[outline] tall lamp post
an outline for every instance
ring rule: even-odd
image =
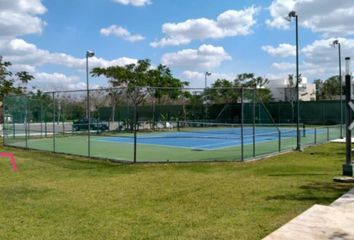
[[[88,155],[90,158],[90,135],[91,127],[90,110],[90,102],[89,85],[89,71],[88,60],[89,58],[94,56],[95,55],[94,52],[90,51],[86,51],[86,79],[87,95],[87,99],[86,104],[87,102],[86,111],[86,115],[88,122]]]
[[[89,118],[90,117],[89,104],[90,106],[89,97],[89,67],[88,60],[89,58],[94,56],[95,54],[94,52],[90,51],[86,51],[86,83],[87,95],[87,99],[86,114],[86,118]]]
[[[300,111],[299,92],[299,43],[298,24],[298,16],[296,12],[294,11],[290,11],[287,18],[290,22],[292,18],[295,18],[296,28],[296,92],[297,112],[297,119],[296,123],[297,131],[297,141],[296,150],[301,150],[301,146],[300,129],[299,127],[300,123]]]
[[[340,133],[340,138],[344,139],[343,138],[343,103],[343,95],[342,78],[341,61],[341,42],[340,44],[339,40],[336,40],[331,44],[335,47],[337,45],[338,45],[338,49],[339,63],[339,74],[340,92],[339,90],[340,96],[340,126],[341,124]]]
[[[212,75],[213,74],[209,72],[205,72],[205,88],[207,88],[207,77]]]
[[[204,91],[205,99],[205,121],[207,121],[208,117],[208,103],[207,90],[206,92],[207,86],[207,77],[212,75],[213,74],[207,71],[205,73],[205,87]]]

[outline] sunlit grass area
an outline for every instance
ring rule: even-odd
[[[265,236],[314,204],[328,204],[354,186],[335,183],[332,180],[333,176],[340,175],[345,156],[344,146],[336,143],[307,148],[304,153],[294,152],[251,163],[215,163],[123,165],[49,153],[5,148],[4,151],[12,151],[16,156],[19,172],[13,173],[9,162],[5,159],[1,159],[0,166],[0,239],[113,239],[259,239]]]

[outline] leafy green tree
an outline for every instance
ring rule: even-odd
[[[257,76],[253,73],[244,73],[236,76],[235,81],[231,82],[225,79],[219,79],[213,84],[211,88],[204,90],[209,97],[214,103],[227,103],[236,102],[240,100],[241,94],[241,88],[252,88],[256,89],[256,96],[259,101],[265,102],[269,102],[272,98],[271,91],[264,86],[270,81],[265,78]],[[243,92],[246,99],[253,99],[253,90]]]
[[[338,80],[338,76],[333,76],[329,78],[323,83],[321,91],[323,92],[323,95],[324,99],[334,100],[335,99],[341,94],[340,88],[340,84]]]
[[[316,85],[316,98],[319,100],[333,100],[337,99],[340,94],[343,94],[344,90],[344,85],[342,90],[340,90],[340,86],[339,77],[337,76],[333,76],[324,81],[320,79],[315,80],[314,82]]]
[[[17,87],[17,83],[18,83],[23,85],[26,84],[35,78],[27,72],[23,71],[15,73],[11,72],[8,68],[12,65],[11,62],[5,61],[4,61],[2,56],[0,56],[0,101],[3,101],[4,96],[10,94],[19,94],[27,91],[26,87],[19,85]]]
[[[126,88],[127,94],[135,106],[142,104],[151,93],[150,88],[155,88],[152,94],[155,97],[160,101],[163,96],[167,95],[172,98],[177,98],[182,92],[180,88],[187,85],[187,83],[173,77],[169,68],[163,65],[159,65],[156,69],[152,69],[151,66],[150,60],[146,59],[144,60],[140,60],[135,64],[130,64],[123,66],[113,66],[106,68],[94,68],[91,73],[95,77],[104,76],[109,79],[109,81],[112,87],[121,87]]]
[[[216,104],[229,103],[237,102],[238,99],[240,95],[238,89],[235,88],[233,83],[225,79],[218,79],[213,83],[211,88],[207,88],[205,91],[205,95],[209,97],[207,98],[212,102]]]
[[[148,74],[148,78],[149,80],[148,82],[149,86],[154,88],[153,91],[153,95],[158,101],[158,103],[161,103],[161,100],[163,96],[167,96],[172,99],[176,99],[182,95],[182,91],[181,90],[184,86],[188,86],[189,82],[183,82],[176,78],[174,78],[169,68],[165,66],[160,64],[161,65],[158,65],[156,69],[150,69],[147,74]]]

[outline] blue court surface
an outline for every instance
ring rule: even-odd
[[[218,129],[194,131],[192,132],[172,132],[146,133],[138,134],[137,139],[137,144],[171,147],[180,148],[185,148],[195,150],[214,150],[239,146],[241,145],[241,128],[218,128]],[[261,143],[265,142],[278,141],[280,134],[281,139],[290,138],[296,138],[296,129],[292,128],[281,128],[279,133],[275,128],[271,129],[267,128],[256,128],[255,134],[255,138],[253,138],[253,129],[248,127],[244,129],[244,133],[243,144],[252,144],[254,139],[256,143]],[[122,137],[114,136],[112,137],[104,137],[96,139],[95,141],[115,143],[123,143],[134,144],[134,137]],[[306,134],[313,134],[313,130],[306,130]],[[300,134],[304,134],[303,130]]]

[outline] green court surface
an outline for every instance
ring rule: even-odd
[[[204,151],[188,148],[155,144],[143,144],[138,142],[136,149],[136,162],[186,162],[209,161],[239,161],[251,159],[266,155],[274,154],[285,151],[294,149],[296,146],[296,137],[292,136],[291,137],[277,138],[269,141],[257,141],[253,146],[253,143],[245,143],[244,145],[238,144],[232,145],[218,149],[204,150]],[[134,162],[134,144],[114,141],[102,141],[102,138],[114,138],[120,135],[112,135],[106,136],[94,134],[91,136],[89,145],[87,135],[57,134],[54,138],[50,134],[45,138],[31,136],[27,138],[17,136],[14,138],[10,136],[5,138],[5,144],[11,146],[76,155],[84,156],[88,156],[89,152],[88,149],[90,144],[90,157],[99,158],[130,162]],[[338,138],[340,134],[340,130],[338,126],[333,126],[329,127],[311,127],[306,129],[306,134],[301,136],[301,142],[303,146],[323,143]],[[133,134],[126,134],[123,136],[133,139]],[[168,139],[162,139],[162,143]]]

